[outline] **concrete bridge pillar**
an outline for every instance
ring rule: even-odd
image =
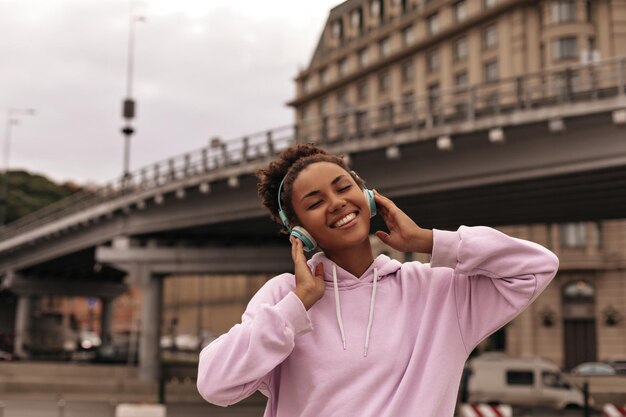
[[[22,358],[26,358],[28,354],[25,348],[29,343],[29,332],[32,315],[33,301],[33,297],[26,295],[20,295],[18,299],[15,326],[14,351],[15,356]]]
[[[100,324],[101,332],[101,337],[102,345],[106,345],[110,343],[112,339],[112,326],[113,316],[112,312],[113,298],[101,298],[102,307],[101,312]]]
[[[146,270],[141,278],[143,293],[143,299],[141,323],[141,333],[139,349],[139,375],[142,380],[151,381],[157,380],[160,376],[160,349],[161,327],[161,309],[163,286],[162,278]]]

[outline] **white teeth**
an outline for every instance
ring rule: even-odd
[[[356,217],[356,214],[354,213],[350,213],[343,218],[339,220],[333,224],[333,227],[340,227],[345,224],[347,223]]]

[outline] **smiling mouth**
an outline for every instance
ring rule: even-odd
[[[330,228],[339,228],[348,224],[352,223],[356,218],[359,212],[355,210],[355,212],[350,213],[345,216],[332,224],[331,224]]]

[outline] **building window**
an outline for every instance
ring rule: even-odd
[[[402,99],[402,109],[404,113],[409,114],[407,113],[412,113],[414,109],[414,93],[412,92],[408,92],[403,94]]]
[[[454,12],[455,18],[457,23],[463,22],[467,17],[467,0],[463,0],[458,2],[454,5]]]
[[[403,16],[404,15],[408,12],[408,0],[400,0],[399,2],[401,6],[401,10]]]
[[[405,83],[409,83],[413,81],[414,79],[414,66],[413,61],[409,61],[404,63],[403,63],[401,68],[402,74],[402,82]]]
[[[387,57],[390,54],[391,50],[391,45],[389,37],[385,37],[379,42],[379,46],[380,54],[381,58]]]
[[[429,72],[433,72],[438,70],[440,67],[440,56],[439,51],[438,49],[434,49],[427,53],[427,68]]]
[[[343,37],[343,21],[340,19],[333,21],[332,28],[332,33],[334,38],[338,39],[342,39]]]
[[[462,71],[464,72],[456,73],[454,79],[455,87],[461,88],[462,87],[466,87],[468,84],[468,75],[466,71]]]
[[[361,8],[357,8],[352,11],[350,19],[352,28],[357,29],[360,35],[363,31],[363,25],[362,10]]]
[[[307,77],[306,77],[302,79],[302,90],[304,94],[308,93],[310,90],[310,79]]]
[[[329,78],[329,76],[327,68],[322,68],[320,71],[319,75],[320,77],[320,85],[323,86],[327,84],[328,84]]]
[[[496,0],[484,0],[483,3],[484,10],[495,6],[497,2]]]
[[[402,35],[403,41],[405,46],[410,46],[414,44],[415,40],[415,31],[413,26],[411,25],[402,30]]]
[[[379,75],[379,92],[382,93],[388,92],[390,89],[390,75],[388,71],[385,71]]]
[[[457,61],[465,60],[468,55],[468,43],[466,37],[455,39],[453,48],[454,52],[454,60]]]
[[[577,222],[575,223],[567,223],[559,225],[559,229],[560,241],[561,247],[570,248],[585,248],[587,241],[586,226],[586,222]]]
[[[379,22],[383,23],[384,18],[384,4],[383,0],[372,0],[370,4],[370,13],[373,18],[379,17]]]
[[[308,105],[303,105],[301,108],[301,120],[307,120],[309,117],[309,109]]]
[[[366,48],[362,48],[364,49],[359,50],[358,54],[358,58],[359,66],[362,68],[368,65],[368,51]]]
[[[576,0],[556,0],[551,3],[552,9],[552,23],[561,23],[575,21],[576,19]]]
[[[438,14],[436,13],[434,14],[429,16],[426,20],[428,33],[431,35],[434,35],[438,33],[440,29],[439,25],[439,21]]]
[[[357,86],[357,97],[359,101],[363,101],[367,100],[368,96],[368,85],[367,80],[360,82]]]
[[[483,45],[484,49],[489,49],[497,47],[498,41],[497,28],[496,24],[492,24],[487,27],[483,30]]]
[[[344,58],[338,61],[338,72],[340,76],[340,77],[344,77],[347,75],[348,71],[347,59]]]
[[[602,223],[598,222],[594,222],[593,224],[594,232],[595,232],[593,237],[592,238],[592,242],[593,247],[598,248],[604,247],[603,246],[603,232]]]
[[[565,37],[559,38],[553,41],[552,50],[553,48],[553,59],[558,60],[576,58],[578,57],[578,53],[577,38],[572,36],[570,37]]]
[[[337,94],[337,100],[339,111],[344,111],[348,109],[349,105],[347,93],[345,89],[341,89]]]
[[[586,3],[585,7],[586,11],[586,17],[588,22],[592,22],[593,20],[593,4],[592,0],[587,0]]]
[[[592,299],[595,295],[595,290],[593,286],[582,280],[577,281],[569,283],[563,290],[563,295],[565,298],[582,299]]]
[[[380,121],[382,122],[391,123],[393,118],[393,106],[391,103],[387,103],[380,106],[379,111]]]
[[[484,81],[487,82],[494,82],[498,80],[498,68],[497,61],[493,60],[495,61],[490,61],[484,64]]]
[[[321,117],[328,115],[328,101],[326,98],[322,98],[319,103],[319,113]]]
[[[428,86],[428,93],[429,105],[434,107],[437,103],[439,99],[440,93],[440,88],[439,83],[433,83]]]

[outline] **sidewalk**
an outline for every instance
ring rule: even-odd
[[[0,400],[4,405],[4,416],[0,407],[0,417],[114,417],[114,405],[107,402],[66,401],[64,410],[60,409],[56,401],[52,400],[11,399],[7,400]],[[214,406],[210,404],[183,404],[167,404],[167,417],[263,417],[264,407],[254,406],[233,406],[225,408]]]

